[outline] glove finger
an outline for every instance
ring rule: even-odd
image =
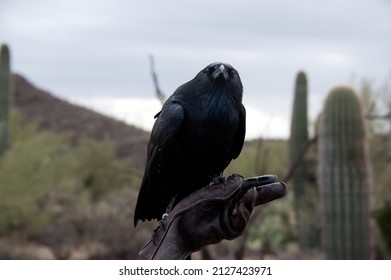
[[[245,189],[249,189],[253,187],[257,187],[273,183],[277,182],[277,176],[275,175],[261,175],[263,176],[259,176],[247,178],[243,180],[242,184],[242,188]]]
[[[281,198],[285,196],[287,192],[287,188],[285,183],[281,182],[276,182],[271,184],[262,186],[262,187],[255,188],[257,192],[258,196],[257,197],[255,206],[256,206],[267,203],[276,199],[277,199]]]

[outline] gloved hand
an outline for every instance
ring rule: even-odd
[[[238,237],[244,232],[254,207],[285,196],[286,192],[286,186],[283,182],[278,182],[276,176],[272,175],[268,175],[244,179],[238,175],[233,175],[228,177],[226,182],[209,185],[192,193],[177,204],[161,224],[154,232],[152,240],[147,243],[139,253],[140,257],[144,259],[185,259],[192,253],[207,245],[219,243],[221,240],[226,239],[230,240]]]

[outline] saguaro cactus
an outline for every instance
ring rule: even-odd
[[[7,45],[1,45],[0,56],[0,156],[7,150],[10,144],[9,141],[9,120],[10,108],[9,110],[10,104],[10,59],[9,50]]]
[[[329,259],[371,259],[370,197],[372,181],[366,132],[361,102],[354,89],[348,86],[338,86],[331,90],[326,100],[319,128],[319,145],[318,154],[319,158],[318,175],[322,214],[322,239],[323,247]]]
[[[293,162],[297,161],[308,140],[308,131],[307,108],[307,78],[304,72],[300,71],[297,75],[295,89],[293,109],[292,116],[291,126],[290,145],[290,161]]]
[[[309,141],[308,132],[307,101],[308,90],[306,74],[301,70],[297,75],[296,79],[293,109],[291,123],[291,132],[289,144],[289,149],[290,155],[289,159],[291,168],[296,168],[292,177],[292,185],[294,196],[294,207],[296,219],[296,231],[299,245],[301,249],[308,249],[318,246],[318,236],[316,211],[316,186],[309,184],[309,173],[306,159],[303,154]]]

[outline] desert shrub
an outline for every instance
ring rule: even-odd
[[[113,190],[131,186],[133,182],[139,180],[128,172],[132,163],[128,160],[116,160],[112,145],[109,141],[101,142],[85,139],[76,147],[71,147],[69,143],[69,135],[38,130],[35,124],[25,124],[21,115],[14,112],[12,118],[12,147],[0,160],[0,235],[5,235],[17,231],[24,236],[35,234],[48,225],[53,218],[58,217],[68,212],[83,209],[93,200],[101,197]]]

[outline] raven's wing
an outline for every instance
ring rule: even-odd
[[[156,115],[157,119],[153,127],[150,138],[147,151],[147,163],[135,210],[134,221],[134,225],[137,225],[138,220],[140,220],[159,218],[160,212],[165,210],[164,192],[167,190],[158,188],[161,177],[164,173],[164,169],[177,138],[178,133],[184,121],[185,115],[185,111],[181,104],[174,101],[172,102],[166,102],[161,112]]]
[[[234,139],[232,145],[232,150],[231,148],[232,155],[232,159],[236,159],[239,155],[242,149],[244,142],[246,130],[246,112],[245,108],[242,103],[239,112],[239,120],[238,125]]]

